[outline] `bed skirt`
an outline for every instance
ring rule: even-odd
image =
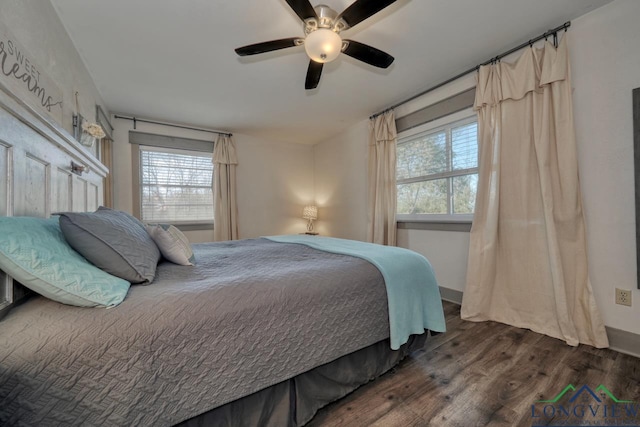
[[[424,347],[428,331],[423,334],[411,336],[408,342],[396,350],[391,350],[389,339],[381,341],[272,386],[204,413],[177,425],[183,427],[225,426],[242,427],[271,426],[301,426],[309,422],[320,408],[345,396],[360,386],[380,376],[394,367],[409,354]]]

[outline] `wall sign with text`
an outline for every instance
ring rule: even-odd
[[[39,111],[43,111],[62,125],[62,92],[45,73],[43,68],[39,66],[34,57],[28,52],[22,46],[6,27],[0,25],[0,82],[13,93],[29,105]]]

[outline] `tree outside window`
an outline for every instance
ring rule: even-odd
[[[400,139],[398,143],[397,154],[397,213],[401,215],[420,216],[427,220],[432,215],[445,216],[467,215],[473,214],[477,187],[478,167],[477,122],[474,118],[453,123],[443,127]]]

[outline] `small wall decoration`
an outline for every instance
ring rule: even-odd
[[[100,124],[87,121],[80,113],[78,113],[73,115],[73,134],[75,139],[79,141],[83,145],[89,147],[93,147],[95,141],[104,138],[106,134]],[[75,97],[76,111],[79,111],[79,100],[78,102],[79,92],[75,91]]]
[[[95,141],[104,138],[106,135],[103,129],[99,124],[87,121],[82,115],[78,114],[73,116],[74,138],[80,142],[83,145],[87,147],[93,147]]]
[[[32,55],[28,53],[6,27],[0,25],[0,88],[5,88],[29,105],[40,111],[44,112],[60,124],[63,120],[62,99],[62,92],[46,74],[43,68],[39,66]]]

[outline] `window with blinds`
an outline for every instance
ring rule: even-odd
[[[412,135],[400,138],[397,147],[397,211],[399,219],[470,219],[474,211],[478,176],[477,118],[473,117]]]
[[[213,192],[212,188],[213,172],[212,157],[210,153],[152,147],[140,146],[140,177],[141,219],[146,222],[156,222],[186,224],[213,223]]]

